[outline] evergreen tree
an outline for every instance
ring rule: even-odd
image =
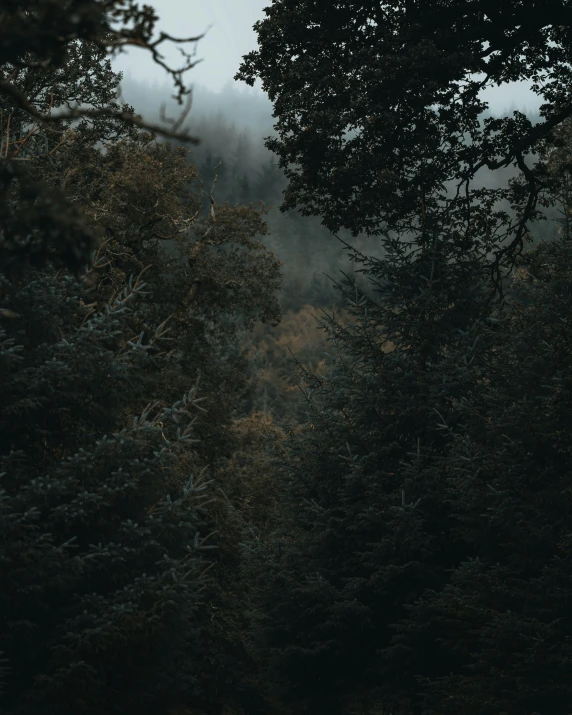
[[[468,545],[466,558],[453,569],[449,584],[439,593],[431,589],[414,605],[398,629],[392,654],[396,668],[407,668],[421,644],[433,644],[434,668],[415,670],[425,692],[419,711],[434,713],[511,714],[568,713],[572,695],[569,674],[572,657],[572,634],[569,623],[572,590],[570,508],[570,335],[567,327],[570,305],[571,254],[569,241],[562,240],[544,247],[543,258],[547,265],[546,279],[537,279],[522,291],[529,293],[530,305],[526,310],[515,307],[501,324],[502,328],[486,336],[494,350],[486,381],[477,383],[471,395],[457,403],[456,410],[465,416],[462,432],[444,420],[443,427],[453,438],[442,468],[445,481],[443,499],[451,506],[452,538]]]
[[[262,201],[266,204],[274,203],[278,202],[284,183],[282,171],[276,165],[275,159],[272,155],[271,159],[262,165],[256,174],[252,189],[252,199],[258,201]]]
[[[512,268],[534,221],[543,217],[537,206],[547,182],[547,165],[542,159],[530,168],[526,154],[552,140],[553,131],[570,113],[568,66],[571,46],[566,3],[552,3],[546,14],[528,5],[500,2],[495,5],[404,2],[336,5],[276,0],[258,24],[259,49],[246,55],[236,78],[251,84],[259,77],[274,104],[277,134],[265,143],[277,155],[289,181],[281,211],[298,208],[305,215],[320,215],[326,228],[383,237],[384,259],[358,258],[372,287],[353,299],[354,322],[344,328],[328,320],[329,331],[340,350],[327,377],[305,374],[309,414],[304,439],[293,441],[285,466],[288,511],[274,540],[251,543],[252,561],[264,575],[253,615],[253,645],[269,663],[269,677],[298,711],[344,713],[371,709],[371,695],[400,712],[467,712],[466,689],[457,672],[472,655],[454,651],[454,636],[463,632],[462,621],[441,648],[436,618],[427,624],[422,612],[410,620],[408,608],[432,592],[435,612],[466,560],[477,556],[473,521],[460,526],[467,509],[475,520],[485,507],[452,481],[479,468],[457,446],[458,434],[480,442],[471,414],[458,405],[498,393],[516,401],[522,354],[501,371],[497,337],[487,346],[489,324],[503,320],[503,268]],[[534,80],[534,90],[544,95],[543,121],[535,126],[523,113],[478,123],[485,106],[478,94],[487,83],[518,79]],[[480,168],[499,169],[514,162],[524,177],[507,188],[474,190],[471,183]],[[470,623],[470,636],[490,658],[479,660],[497,668],[506,631],[481,633],[477,616]],[[493,685],[483,679],[483,697],[476,696],[474,713],[509,711],[505,698],[486,704],[484,696],[499,687],[499,678]],[[517,214],[515,222],[494,208],[497,201],[508,200]],[[488,422],[484,441],[490,451],[500,438]],[[553,707],[560,708],[566,691],[550,686]],[[524,402],[513,416],[515,426],[524,424]],[[493,487],[502,490],[502,474],[513,468],[504,464]],[[460,696],[444,705],[458,681]],[[494,657],[484,644],[498,637]],[[393,636],[403,628],[411,642]],[[437,694],[431,700],[423,675]],[[449,603],[448,618],[462,605]],[[557,619],[566,600],[563,596],[556,607]],[[441,677],[454,673],[451,687]],[[487,264],[494,281],[487,283]]]
[[[473,392],[455,405],[465,425],[462,431],[445,421],[443,428],[453,439],[441,465],[446,481],[443,497],[451,507],[452,538],[470,546],[465,560],[453,569],[450,582],[440,594],[431,589],[418,600],[396,631],[395,646],[390,654],[396,669],[409,667],[421,644],[433,643],[435,667],[430,670],[416,669],[425,694],[420,704],[423,712],[524,715],[568,713],[572,695],[569,674],[572,657],[572,633],[569,623],[572,589],[570,508],[571,435],[570,332],[568,328],[572,258],[566,201],[567,173],[564,166],[570,143],[568,124],[558,134],[568,142],[561,148],[560,161],[553,151],[550,184],[565,199],[561,238],[549,244],[542,243],[522,257],[514,288],[515,300],[498,324],[486,327],[484,337],[491,353],[485,380],[476,380]]]
[[[269,678],[279,685],[279,692],[301,712],[345,713],[358,688],[370,693],[381,680],[390,685],[388,696],[401,700],[416,685],[410,670],[397,677],[384,662],[385,650],[391,646],[392,626],[405,614],[404,608],[428,588],[440,591],[449,578],[448,570],[466,555],[466,544],[450,537],[449,509],[443,498],[444,483],[441,462],[450,438],[440,428],[441,421],[458,419],[449,401],[472,390],[473,372],[456,368],[452,356],[467,340],[463,334],[492,310],[484,307],[490,288],[486,281],[486,265],[476,239],[472,248],[460,247],[457,233],[434,226],[411,244],[386,237],[384,260],[369,258],[347,246],[369,286],[364,294],[348,278],[338,286],[353,318],[344,327],[328,316],[323,324],[336,351],[328,376],[312,374],[300,365],[308,411],[306,430],[292,441],[285,466],[288,507],[279,535],[266,546],[251,545],[258,569],[263,573],[254,639],[256,649],[270,664]],[[479,209],[483,227],[497,219],[493,212]],[[417,657],[432,660],[427,649]]]
[[[250,183],[247,174],[243,174],[243,175],[239,182],[238,201],[241,204],[245,204],[249,201],[251,194]]]
[[[44,174],[46,182],[56,184],[62,174],[71,173],[66,184],[66,194],[104,237],[98,252],[99,260],[89,275],[95,307],[101,306],[122,287],[130,273],[145,270],[146,289],[133,316],[132,331],[149,333],[153,326],[168,321],[174,349],[159,370],[151,366],[141,374],[149,393],[174,400],[201,366],[203,388],[209,396],[209,419],[197,428],[203,441],[200,450],[210,464],[218,452],[225,451],[225,433],[244,387],[246,366],[239,334],[259,321],[277,323],[281,314],[276,294],[280,284],[280,263],[260,239],[268,232],[261,211],[244,207],[219,206],[216,200],[218,186],[203,188],[185,148],[155,142],[152,134],[141,133],[134,138],[106,144],[103,148],[71,146],[57,155],[56,166]],[[201,188],[210,202],[208,213],[201,215]]]
[[[2,276],[1,372],[3,385],[0,410],[1,536],[1,643],[9,670],[1,702],[4,713],[44,713],[163,712],[193,696],[195,673],[181,656],[190,646],[197,648],[198,629],[192,624],[206,566],[200,552],[209,546],[204,527],[205,484],[192,471],[193,420],[199,400],[195,387],[171,406],[151,404],[129,424],[124,424],[123,396],[136,387],[140,364],[156,358],[166,337],[159,328],[148,342],[125,332],[131,305],[144,290],[143,282],[131,283],[103,313],[88,315],[81,284],[48,268],[15,286]]]
[[[206,196],[209,217],[193,224],[200,208],[196,171],[182,149],[156,143],[140,126],[189,142],[187,133],[146,124],[115,96],[120,77],[112,72],[106,55],[131,42],[149,49],[156,16],[151,8],[94,2],[71,13],[66,4],[44,1],[0,9],[2,157],[0,161],[0,320],[7,321],[5,339],[6,388],[2,427],[2,459],[6,462],[3,509],[3,592],[10,607],[1,634],[9,671],[3,705],[6,712],[37,712],[45,705],[55,712],[186,712],[185,708],[246,707],[251,714],[264,707],[253,695],[255,673],[237,684],[250,666],[239,638],[243,620],[225,591],[236,587],[235,545],[236,529],[219,483],[211,491],[208,511],[201,506],[207,472],[219,481],[237,440],[230,432],[243,384],[243,351],[237,336],[260,319],[276,322],[280,311],[274,293],[279,283],[279,261],[254,237],[266,231],[259,211],[215,206],[211,190]],[[219,528],[223,547],[211,567],[200,558],[201,536]],[[209,414],[187,430],[186,421],[200,406],[189,389],[200,371]],[[144,271],[146,285],[134,287],[136,301],[123,289],[130,275]],[[200,574],[207,568],[218,575],[208,583]],[[181,71],[171,72],[182,97]],[[11,43],[15,26],[23,37],[20,45]],[[75,280],[61,271],[62,265],[75,271]],[[37,518],[38,537],[27,528]],[[69,109],[78,100],[91,108]]]

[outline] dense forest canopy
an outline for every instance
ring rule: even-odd
[[[184,148],[157,142],[150,125],[117,97],[120,77],[111,70],[109,53],[132,43],[156,56],[164,35],[153,41],[156,14],[132,2],[5,2],[0,10],[0,126],[2,131],[0,222],[0,492],[2,713],[190,712],[228,705],[257,712],[266,701],[249,673],[254,667],[240,635],[246,626],[245,596],[238,577],[240,535],[254,524],[264,524],[274,508],[261,429],[272,435],[274,426],[256,411],[240,412],[250,375],[242,333],[261,320],[275,323],[281,315],[276,293],[280,283],[279,261],[259,239],[267,230],[258,210],[217,204],[211,190],[208,211],[202,211],[201,181]],[[172,140],[194,139],[186,130],[170,125],[157,129]],[[182,71],[172,70],[172,78],[183,98]]]
[[[200,41],[161,33],[155,10],[131,0],[7,0],[0,9],[0,645],[0,711],[8,715],[101,715],[109,713],[265,715],[570,715],[572,650],[571,491],[572,451],[570,184],[572,143],[570,2],[465,2],[273,0],[257,24],[258,48],[245,56],[236,77],[250,84],[261,78],[269,103],[227,93],[227,116],[210,112],[216,101],[205,91],[204,114],[192,110],[185,73],[195,65],[187,51],[178,70],[165,63],[160,48]],[[165,72],[176,91],[166,110],[127,81],[111,69],[110,57],[128,46],[143,48]],[[484,86],[525,79],[543,100],[538,116],[520,110],[493,116],[478,95]]]

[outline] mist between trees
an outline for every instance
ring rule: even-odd
[[[517,3],[368,3],[273,0],[258,28],[260,51],[247,54],[235,79],[263,77],[278,122],[271,149],[301,169],[279,168],[262,141],[273,132],[269,102],[251,93],[197,91],[188,134],[181,121],[162,126],[158,106],[179,114],[161,88],[125,82],[122,98],[108,57],[130,43],[157,55],[161,42],[186,43],[164,34],[151,43],[157,18],[150,6],[119,1],[20,0],[0,6],[0,712],[8,715],[569,715],[572,698],[572,488],[572,333],[569,326],[572,297],[570,14],[557,0],[536,13]],[[538,126],[517,112],[478,131],[478,83],[459,89],[454,80],[480,69],[497,85],[509,79],[554,72]],[[504,185],[517,170],[476,170],[516,162],[525,178],[474,205],[472,191]],[[490,249],[512,230],[516,249],[539,247],[487,264]],[[163,65],[183,100],[188,56],[179,71]],[[465,183],[465,196],[440,206],[453,189],[449,176]],[[530,170],[523,147],[537,147],[543,160]],[[343,126],[361,128],[343,147]],[[464,144],[459,129],[469,127],[475,146]],[[553,220],[538,222],[537,201]],[[516,206],[494,206],[499,195]]]
[[[274,156],[264,145],[264,138],[274,134],[271,105],[266,97],[254,92],[236,90],[230,83],[219,94],[199,85],[193,91],[193,103],[188,122],[192,132],[201,139],[200,144],[189,151],[189,161],[195,164],[206,189],[210,189],[216,173],[217,179],[213,198],[219,203],[259,206],[261,201],[269,209],[264,218],[271,232],[260,240],[281,259],[283,280],[279,295],[285,313],[279,326],[256,324],[253,333],[243,333],[243,341],[249,348],[252,383],[257,387],[246,392],[242,405],[246,415],[253,408],[267,411],[280,419],[303,420],[303,405],[298,401],[297,375],[292,356],[312,370],[328,370],[326,334],[317,328],[321,309],[335,312],[337,320],[345,320],[345,300],[333,286],[344,274],[350,276],[362,292],[369,293],[369,283],[349,259],[345,246],[322,225],[319,217],[304,217],[296,211],[282,212],[278,210],[287,181]],[[147,121],[160,122],[160,106],[165,103],[167,116],[175,116],[177,108],[168,85],[149,85],[127,77],[121,84],[122,95]],[[531,223],[529,248],[544,240],[553,240],[557,235],[558,207],[549,207],[543,211],[551,220]],[[493,171],[483,166],[475,176],[474,188],[499,188],[519,172],[514,166]],[[379,240],[362,234],[353,238],[348,230],[340,230],[339,237],[366,255],[382,258],[384,251]],[[515,215],[507,201],[501,201],[495,207],[505,210],[512,219]],[[540,115],[530,111],[526,113],[534,124],[540,120]],[[453,181],[445,185],[448,198],[454,193]],[[512,290],[509,276],[505,288],[509,297]],[[494,115],[488,110],[481,115],[481,125],[485,118]],[[403,243],[408,242],[408,232],[401,234]],[[208,207],[208,200],[204,198],[203,211]],[[526,159],[535,160],[533,154]]]
[[[299,309],[307,305],[325,308],[343,305],[339,295],[334,289],[330,277],[337,280],[341,270],[354,277],[361,288],[367,290],[367,281],[361,280],[348,259],[344,246],[323,227],[319,218],[302,216],[293,210],[282,214],[278,209],[287,182],[274,154],[264,147],[264,138],[274,134],[271,102],[265,96],[253,91],[236,90],[230,82],[220,93],[214,92],[200,85],[193,89],[193,103],[188,123],[192,132],[201,139],[200,144],[189,151],[189,158],[197,167],[205,186],[210,186],[216,172],[218,178],[214,195],[217,202],[243,205],[252,202],[256,208],[261,201],[270,208],[265,217],[271,233],[262,240],[282,261],[283,283],[280,296],[285,311]],[[160,105],[165,103],[167,116],[175,116],[177,108],[168,85],[147,84],[128,77],[121,84],[122,95],[147,121],[160,122]],[[519,172],[514,165],[493,171],[484,166],[477,172],[473,184],[474,188],[499,188]],[[530,232],[530,246],[557,237],[557,220],[560,216],[557,207],[549,207],[543,211],[550,221],[533,223]],[[380,257],[385,253],[377,239],[362,235],[352,238],[350,232],[342,230],[339,236],[365,254]],[[515,215],[507,201],[497,203],[496,208],[505,210],[512,219]],[[541,120],[540,113],[522,110],[534,124]],[[445,185],[447,197],[453,196],[453,181]],[[488,110],[480,116],[481,125],[486,117],[496,116]],[[537,155],[529,154],[526,158],[530,164]],[[407,242],[408,233],[402,233],[403,242]]]

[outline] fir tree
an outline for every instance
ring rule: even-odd
[[[488,379],[477,383],[471,395],[455,405],[465,424],[461,432],[445,420],[442,427],[454,437],[441,469],[446,479],[443,497],[451,507],[452,538],[469,546],[466,557],[452,572],[451,581],[441,593],[430,589],[412,608],[398,629],[392,654],[396,667],[409,667],[407,659],[424,643],[433,643],[435,665],[431,670],[416,669],[425,694],[420,705],[424,712],[447,713],[529,715],[541,713],[568,714],[572,695],[569,674],[572,657],[572,632],[569,622],[572,589],[570,509],[571,434],[570,333],[568,329],[572,256],[569,237],[565,235],[555,243],[539,245],[527,258],[529,266],[543,264],[542,272],[518,274],[519,294],[527,297],[525,310],[517,302],[493,331],[490,327],[486,339],[494,352],[486,373]]]
[[[277,203],[284,183],[284,179],[282,171],[277,167],[275,157],[271,156],[270,160],[262,164],[256,173],[252,188],[252,198],[258,201],[262,201],[266,204]]]
[[[30,599],[10,613],[10,627],[16,634],[5,649],[9,669],[5,711],[36,712],[43,697],[56,712],[158,712],[222,706],[255,686],[234,687],[249,665],[240,640],[241,618],[232,619],[234,603],[220,592],[236,583],[236,569],[220,573],[233,556],[229,534],[235,535],[217,486],[208,512],[198,505],[204,484],[185,489],[189,474],[218,477],[235,444],[229,427],[245,381],[239,332],[260,320],[276,321],[280,311],[274,294],[279,282],[279,263],[254,236],[266,232],[259,211],[215,207],[212,190],[206,196],[209,218],[190,230],[200,207],[196,172],[183,149],[155,143],[155,134],[139,131],[139,126],[179,140],[197,142],[176,126],[172,130],[147,124],[116,97],[120,76],[112,72],[107,55],[133,42],[152,51],[169,37],[165,35],[151,46],[156,17],[152,8],[96,2],[70,10],[65,4],[43,0],[0,9],[0,118],[2,142],[0,165],[0,320],[6,321],[8,348],[14,345],[25,367],[10,363],[14,381],[6,395],[4,459],[15,460],[10,450],[21,447],[22,479],[9,482],[12,460],[6,470],[6,518],[11,524],[28,502],[38,501],[40,533],[47,533],[50,558],[60,553],[61,585],[52,571],[23,576],[38,593],[39,625],[29,654],[22,636],[25,623],[36,624]],[[217,573],[200,603],[196,592],[207,583],[197,575],[208,566],[197,555],[203,547],[197,529],[206,534],[220,526],[226,551],[208,574]],[[200,409],[189,389],[200,370],[209,413],[187,433],[184,416],[170,413],[165,406],[175,403],[176,410],[195,409],[179,400],[182,392]],[[123,615],[117,602],[117,629],[105,629],[117,585],[133,614]],[[136,288],[136,302],[122,292],[129,276],[145,270],[146,286]],[[32,480],[65,485],[45,505]],[[13,560],[6,563],[11,599],[21,588]],[[81,656],[74,643],[85,652],[85,671],[57,670]],[[77,554],[59,552],[60,538],[76,539]],[[171,71],[181,99],[187,92],[180,78],[183,70]],[[154,589],[164,587],[166,577],[174,584],[165,590],[166,608]],[[71,267],[80,283],[56,272]],[[69,698],[54,694],[59,682],[69,690]],[[172,341],[160,355],[166,328]],[[87,601],[85,624],[81,621],[83,598]],[[84,335],[89,325],[100,342]],[[225,633],[221,623],[233,624],[233,633]],[[92,557],[90,543],[102,553]],[[14,546],[9,559],[21,555]],[[33,386],[27,398],[27,378]],[[85,106],[70,109],[76,100]]]
[[[451,642],[436,653],[437,626],[426,629],[421,618],[410,624],[416,639],[412,644],[394,640],[395,628],[428,588],[437,600],[460,565],[476,554],[472,530],[457,523],[467,505],[462,490],[453,490],[450,480],[467,468],[469,456],[456,450],[457,434],[472,438],[473,420],[458,404],[497,390],[515,399],[523,354],[504,371],[496,372],[498,348],[487,346],[489,321],[503,320],[503,267],[511,269],[530,232],[530,222],[543,216],[536,206],[547,182],[545,161],[529,167],[527,153],[540,147],[571,112],[567,64],[571,53],[565,3],[553,2],[545,15],[527,6],[501,2],[494,7],[466,4],[396,2],[383,5],[325,4],[276,0],[256,27],[260,49],[246,55],[236,78],[251,84],[259,77],[274,104],[277,135],[265,142],[277,155],[289,181],[281,211],[298,208],[303,214],[320,216],[326,228],[383,237],[384,260],[360,259],[372,288],[364,297],[356,290],[353,324],[344,329],[330,321],[329,328],[341,351],[326,377],[305,374],[309,410],[304,441],[294,441],[286,464],[288,512],[277,538],[264,548],[253,542],[253,558],[268,562],[254,619],[255,643],[286,699],[309,712],[346,712],[356,692],[376,695],[406,712],[419,712],[424,695],[416,676],[425,675],[432,681],[461,666]],[[485,107],[478,94],[490,81],[499,84],[517,78],[534,80],[534,90],[543,95],[542,121],[535,126],[521,111],[501,119],[480,118]],[[480,168],[498,169],[513,163],[522,171],[523,179],[501,189],[474,189],[471,182]],[[493,210],[498,200],[508,199],[518,215],[515,222]],[[439,694],[429,703],[437,713],[444,702]],[[450,712],[465,712],[460,695]],[[487,425],[487,448],[493,449],[492,429]],[[494,282],[487,283],[487,264]]]
[[[271,663],[270,678],[276,682],[283,697],[310,712],[345,712],[344,698],[351,699],[357,687],[369,692],[382,681],[388,681],[390,697],[402,697],[415,683],[410,670],[397,677],[385,663],[384,652],[391,644],[393,624],[403,617],[405,604],[411,603],[427,588],[441,589],[449,578],[448,570],[466,555],[465,544],[450,538],[441,462],[450,438],[440,428],[443,419],[457,420],[449,399],[466,394],[472,387],[474,372],[456,368],[450,356],[467,340],[463,334],[488,313],[486,269],[476,239],[473,248],[460,248],[456,233],[434,226],[410,244],[386,236],[384,260],[369,258],[347,246],[370,287],[364,294],[348,278],[338,285],[352,318],[344,327],[328,316],[323,323],[336,352],[327,376],[312,374],[300,366],[309,417],[302,437],[292,440],[286,464],[288,505],[287,516],[275,541],[270,543],[271,559],[261,546],[250,545],[264,575],[254,637],[257,651]],[[484,226],[498,217],[481,213]],[[427,650],[418,657],[431,660]]]
[[[123,395],[136,387],[140,364],[156,358],[165,335],[160,327],[149,342],[125,332],[131,304],[145,288],[142,282],[131,283],[103,313],[88,315],[79,282],[46,269],[15,287],[2,277],[3,304],[1,366],[3,386],[0,411],[1,541],[2,622],[0,639],[9,670],[1,703],[5,713],[45,713],[162,712],[193,695],[193,673],[181,656],[199,635],[193,621],[206,566],[200,552],[209,546],[204,527],[205,484],[186,470],[192,469],[193,422],[200,400],[194,387],[172,406],[151,404],[127,425],[123,418]]]

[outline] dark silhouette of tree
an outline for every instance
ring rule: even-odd
[[[229,596],[237,584],[240,532],[249,521],[232,519],[232,513],[257,479],[238,481],[227,463],[238,443],[234,415],[246,383],[246,360],[239,335],[260,320],[276,323],[281,313],[275,294],[280,284],[279,260],[257,239],[267,231],[259,210],[216,204],[215,182],[202,184],[184,148],[156,142],[152,127],[116,98],[120,76],[111,71],[107,54],[128,43],[147,48],[162,65],[157,49],[168,36],[152,40],[155,14],[132,3],[45,2],[4,4],[0,10],[0,126],[0,354],[2,385],[0,402],[1,600],[0,646],[5,686],[0,707],[6,713],[186,712],[227,707],[263,712],[252,661],[244,649],[245,609]],[[177,125],[156,130],[175,141],[195,141]],[[231,499],[225,495],[225,479],[235,482]],[[184,97],[180,69],[171,74]],[[206,561],[201,553],[216,546],[216,556]],[[199,374],[202,396],[195,395]],[[201,216],[203,198],[208,212]]]
[[[0,165],[0,208],[2,219],[1,257],[3,265],[14,260],[19,263],[24,255],[35,264],[41,264],[49,254],[61,256],[66,264],[77,271],[87,263],[97,239],[67,202],[59,186],[48,191],[27,170],[28,159],[41,154],[47,163],[59,144],[68,140],[67,133],[75,120],[81,136],[93,142],[129,134],[129,127],[155,130],[163,135],[193,143],[199,141],[180,129],[190,108],[189,103],[177,121],[171,120],[172,128],[147,123],[127,104],[120,105],[116,98],[118,79],[114,79],[107,56],[131,45],[149,50],[155,60],[171,75],[177,88],[177,99],[180,104],[189,93],[182,81],[183,73],[196,64],[184,50],[185,64],[179,69],[173,70],[163,62],[160,50],[163,42],[172,41],[179,44],[198,40],[203,36],[181,40],[162,32],[157,39],[153,38],[157,17],[153,9],[130,0],[126,3],[96,1],[88,3],[56,0],[4,2],[0,11],[0,107],[2,126],[2,161]],[[16,204],[9,197],[18,197]]]
[[[410,670],[412,660],[424,693],[420,706],[423,712],[480,714],[498,712],[529,715],[544,712],[566,715],[572,694],[568,673],[572,659],[572,635],[568,616],[571,605],[570,464],[570,338],[569,329],[571,260],[569,235],[549,245],[542,244],[540,252],[544,271],[529,282],[525,271],[521,294],[528,294],[528,309],[515,305],[502,324],[502,330],[487,331],[484,337],[495,351],[484,380],[456,407],[464,417],[464,430],[458,430],[444,420],[443,427],[454,439],[441,467],[446,484],[442,498],[451,506],[452,538],[468,545],[465,559],[453,569],[450,581],[441,593],[429,589],[412,607],[396,631],[395,645],[387,654],[396,670]],[[418,650],[432,643],[433,667],[419,666]]]
[[[303,214],[319,215],[330,230],[347,227],[355,237],[360,231],[375,236],[386,230],[417,231],[422,220],[418,207],[422,199],[442,225],[460,219],[471,225],[472,201],[477,198],[468,189],[479,168],[498,169],[515,163],[525,176],[524,188],[516,193],[507,189],[483,190],[483,196],[509,200],[518,208],[515,222],[503,217],[498,226],[506,241],[494,250],[493,273],[500,291],[502,266],[520,252],[530,221],[538,218],[537,199],[546,175],[542,161],[530,168],[525,155],[551,137],[552,130],[572,113],[569,64],[572,57],[572,40],[568,3],[562,0],[551,2],[440,2],[340,3],[332,5],[278,0],[264,10],[267,17],[255,24],[260,48],[246,55],[235,78],[252,85],[258,77],[273,103],[278,136],[268,138],[265,145],[276,153],[289,181],[281,210],[299,207]],[[511,117],[487,118],[481,128],[478,117],[487,106],[477,96],[485,86],[519,80],[531,80],[534,91],[546,100],[540,109],[544,121],[534,125],[518,110]],[[459,188],[455,196],[446,200],[442,186],[451,180]]]
[[[160,329],[146,339],[129,341],[129,308],[146,287],[140,281],[130,284],[102,313],[90,314],[84,289],[74,278],[59,279],[54,271],[44,270],[15,287],[1,275],[3,304],[1,332],[0,469],[1,599],[2,620],[0,639],[7,669],[1,701],[3,713],[44,713],[165,712],[197,696],[198,659],[193,666],[189,655],[198,645],[197,599],[205,584],[201,574],[209,564],[201,558],[201,548],[210,545],[203,510],[205,479],[192,469],[193,417],[198,399],[195,388],[172,405],[150,404],[129,423],[125,423],[124,396],[136,392],[140,364],[154,358],[166,337]]]
[[[252,573],[261,573],[258,609],[254,614],[254,647],[268,667],[268,679],[297,712],[346,713],[358,689],[370,695],[382,681],[391,685],[386,701],[403,705],[405,695],[413,699],[415,683],[411,669],[396,675],[385,662],[386,649],[392,647],[393,625],[406,615],[404,608],[430,587],[439,592],[449,578],[448,570],[466,555],[466,543],[451,538],[448,506],[444,498],[442,461],[450,439],[440,426],[444,419],[456,423],[459,417],[451,400],[470,394],[475,378],[465,361],[458,364],[459,351],[468,354],[488,291],[487,268],[475,237],[472,251],[460,246],[457,233],[443,229],[433,233],[431,241],[417,248],[386,237],[384,259],[369,258],[347,246],[365,280],[361,290],[348,278],[338,286],[351,317],[344,326],[326,315],[323,322],[332,344],[333,361],[327,373],[314,374],[299,365],[308,410],[305,428],[292,441],[282,468],[286,497],[282,525],[274,539],[251,542]],[[416,653],[422,661],[432,661],[429,647]],[[481,218],[484,226],[488,215],[484,209]]]
[[[547,185],[563,205],[562,233],[557,241],[542,243],[520,256],[512,292],[513,300],[500,321],[482,327],[482,338],[489,348],[487,371],[482,371],[478,354],[471,365],[477,372],[473,390],[455,405],[464,425],[462,431],[443,421],[442,427],[453,439],[441,465],[446,482],[442,497],[451,507],[452,538],[467,545],[466,558],[452,570],[451,579],[441,593],[429,589],[408,611],[408,616],[397,626],[394,644],[386,656],[396,673],[413,669],[423,689],[419,709],[449,713],[568,713],[571,693],[567,671],[572,657],[567,613],[570,607],[570,493],[567,476],[570,469],[570,393],[568,381],[570,351],[568,321],[571,264],[567,190],[570,141],[570,119],[557,129],[557,145],[549,153]],[[418,651],[433,643],[433,662],[430,668],[419,662]]]
[[[278,201],[281,195],[281,191],[285,185],[283,173],[277,166],[273,156],[269,162],[262,164],[255,178],[252,188],[252,196],[256,199],[268,204]]]
[[[564,485],[567,453],[551,447],[544,422],[559,394],[560,364],[566,374],[565,344],[560,363],[551,340],[532,349],[533,331],[524,334],[503,298],[503,271],[513,268],[534,220],[543,218],[538,206],[555,202],[546,154],[558,145],[557,129],[572,113],[568,66],[572,49],[566,3],[550,3],[545,16],[533,3],[408,3],[318,5],[277,0],[257,25],[260,49],[247,55],[236,78],[252,83],[259,77],[274,104],[278,137],[267,140],[290,181],[281,210],[322,216],[325,227],[380,237],[385,254],[379,260],[348,248],[366,282],[342,281],[341,289],[352,319],[346,326],[325,319],[335,356],[327,374],[314,374],[300,366],[308,409],[307,425],[292,437],[282,468],[285,511],[274,536],[249,541],[250,577],[260,573],[252,629],[253,649],[266,665],[270,687],[295,712],[322,713],[376,712],[375,702],[403,715],[444,712],[564,712],[570,697],[564,672],[569,659],[568,635],[558,639],[557,629],[569,603],[565,554],[568,547],[564,523],[567,496],[552,528],[549,514]],[[531,78],[547,101],[540,111],[545,120],[534,127],[524,114],[478,122],[484,106],[477,94],[487,83]],[[551,460],[553,483],[546,479],[545,507],[535,513],[529,483],[539,471],[531,465],[524,479],[521,469],[533,459]],[[505,188],[475,190],[473,180],[479,168],[499,169],[514,163],[522,173]],[[554,338],[565,317],[557,311],[539,318]],[[544,655],[554,667],[543,690],[540,664]],[[541,157],[532,169],[524,159],[533,148]],[[497,205],[508,200],[516,211],[514,220]],[[558,591],[553,610],[547,604],[549,584]],[[545,366],[555,379],[552,388],[540,378]],[[457,185],[454,196],[445,195],[445,182]],[[527,507],[515,514],[514,500]],[[467,78],[482,71],[485,81]]]

